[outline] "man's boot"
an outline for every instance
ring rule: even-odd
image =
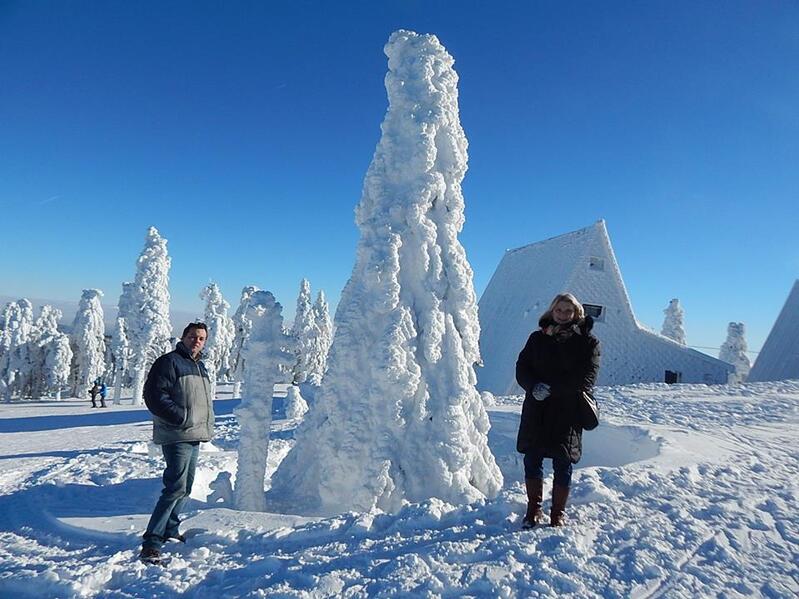
[[[554,483],[553,487],[552,498],[552,505],[550,514],[551,526],[563,526],[564,522],[564,513],[569,493],[569,487],[565,487]]]
[[[525,483],[528,502],[527,511],[522,524],[523,528],[528,529],[533,527],[543,521],[544,515],[542,509],[543,487],[543,480],[539,479],[525,479]]]

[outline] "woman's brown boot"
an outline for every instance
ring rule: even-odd
[[[543,488],[543,480],[539,479],[525,479],[525,483],[528,502],[527,511],[524,519],[522,525],[525,529],[531,528],[543,521],[544,515],[542,510]]]
[[[569,487],[565,487],[554,483],[552,494],[552,505],[550,514],[551,526],[563,526],[564,522],[564,513],[569,493]]]

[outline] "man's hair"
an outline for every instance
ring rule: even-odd
[[[206,331],[206,334],[208,329],[206,324],[202,322],[192,322],[187,325],[184,329],[181,338],[186,337],[192,329],[201,329]]]

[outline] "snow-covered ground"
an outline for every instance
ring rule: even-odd
[[[218,437],[203,451],[184,529],[191,531],[187,545],[166,545],[171,561],[166,568],[137,562],[140,537],[160,489],[161,458],[147,446],[151,434],[148,412],[132,405],[93,411],[79,401],[0,405],[0,596],[5,597],[239,597],[414,596],[545,597],[569,595],[583,597],[796,597],[799,593],[799,381],[726,387],[652,384],[598,389],[604,424],[585,436],[584,460],[576,469],[567,527],[519,530],[524,504],[521,461],[514,449],[521,397],[504,397],[490,408],[490,444],[506,480],[498,499],[467,505],[451,505],[435,500],[409,505],[395,515],[350,513],[323,519],[284,514],[238,512],[206,501],[217,473],[235,470],[238,429],[232,412],[237,400],[217,400]],[[296,422],[276,419],[272,426],[268,476],[289,450]]]

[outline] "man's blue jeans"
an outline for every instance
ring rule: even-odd
[[[199,442],[181,442],[161,446],[166,463],[166,467],[163,474],[163,490],[154,510],[144,535],[143,548],[160,548],[167,539],[176,537],[178,533],[180,511],[191,492],[199,450]]]

